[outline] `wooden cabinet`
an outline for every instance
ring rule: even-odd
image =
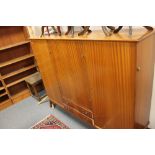
[[[65,36],[60,37],[56,36],[52,36],[47,38],[31,38],[33,50],[48,94],[51,101],[59,105],[66,110],[77,116],[97,128],[144,128],[148,126],[152,91],[153,73],[154,70],[155,32],[148,33],[143,29],[134,32],[133,37],[129,37],[124,31],[118,35],[117,34],[106,38],[102,32],[94,32],[87,36],[70,38]]]

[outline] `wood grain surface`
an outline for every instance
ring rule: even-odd
[[[122,41],[112,40],[93,40],[83,39],[79,40],[73,39],[37,39],[32,39],[33,50],[48,94],[51,100],[66,110],[72,113],[83,120],[90,123],[97,128],[143,128],[147,126],[149,121],[149,117],[151,100],[154,63],[154,52],[155,48],[154,45],[155,37],[153,32],[151,35],[139,40],[126,41],[122,39]],[[143,38],[143,33],[139,36],[139,38]]]

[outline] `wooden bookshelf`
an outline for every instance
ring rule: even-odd
[[[2,97],[8,94],[6,93],[8,92],[3,92],[5,93],[0,94],[0,97]]]
[[[30,58],[34,56],[33,54],[27,54],[27,55],[17,58],[14,59],[0,64],[0,67],[4,67],[10,65],[14,63],[16,63],[23,60]]]
[[[18,70],[10,73],[2,76],[3,79],[5,79],[18,74],[28,70],[36,67],[36,65],[31,65],[26,67],[25,67]]]
[[[30,41],[21,41],[23,42],[16,43],[12,45],[5,46],[0,48],[0,51],[4,50],[15,47],[26,44],[30,43]]]
[[[3,87],[4,86],[0,87],[0,90],[6,89]]]
[[[34,57],[29,40],[27,40],[27,36],[26,31],[25,32],[26,27],[18,26],[0,26],[0,41],[1,39],[0,46],[0,97],[0,110],[4,109],[13,104],[20,101],[29,96],[30,96],[30,93],[25,82],[25,78],[26,78],[32,74],[37,71],[37,70]]]
[[[31,95],[29,90],[27,89],[26,89],[22,91],[21,92],[16,94],[17,95],[12,95],[12,101],[16,103]]]
[[[0,110],[2,110],[12,105],[12,101],[9,99],[7,99],[1,103],[0,104]]]
[[[29,75],[25,77],[11,83],[5,86],[7,87],[7,88],[17,84],[21,82],[25,81],[26,78],[30,76],[31,75]]]

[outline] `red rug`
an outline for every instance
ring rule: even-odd
[[[67,126],[59,120],[52,115],[47,116],[45,119],[44,119],[33,126],[32,129],[69,129],[69,127]]]

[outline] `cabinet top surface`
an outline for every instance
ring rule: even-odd
[[[44,40],[44,39],[48,40],[52,39],[50,40],[95,40],[112,41],[131,41],[135,42],[140,41],[148,37],[153,34],[155,34],[155,30],[151,31],[148,31],[144,28],[133,28],[132,36],[129,35],[129,31],[128,29],[124,29],[119,32],[119,33],[111,35],[112,36],[105,36],[103,32],[104,31],[99,30],[95,30],[91,32],[93,33],[82,35],[84,36],[78,36],[78,32],[75,32],[74,37],[70,36],[72,35],[70,33],[67,37],[63,32],[61,36],[60,36],[53,34],[49,35],[51,36],[45,35],[43,37],[35,36],[32,34],[30,34],[30,39],[35,39]]]

